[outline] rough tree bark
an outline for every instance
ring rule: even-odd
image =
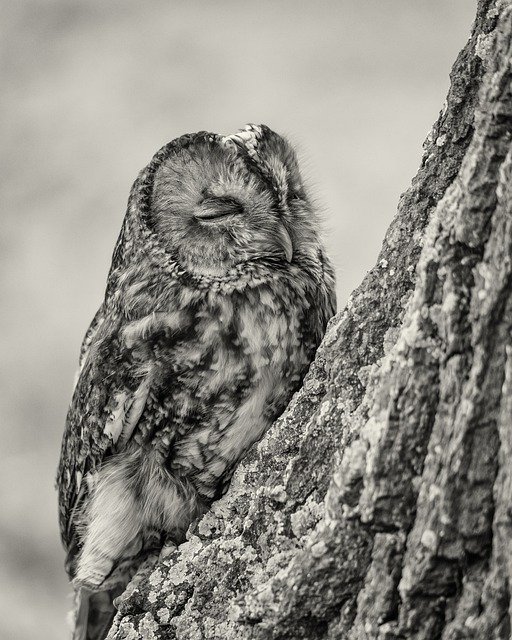
[[[471,36],[453,67],[447,103],[427,140],[421,167],[409,190],[403,195],[376,265],[332,322],[303,386],[281,418],[239,466],[228,494],[215,505],[167,562],[143,570],[122,598],[109,639],[174,638],[181,640],[294,638],[353,639],[508,639],[511,631],[512,519],[512,0],[480,0]]]

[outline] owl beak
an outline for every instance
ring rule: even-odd
[[[293,255],[293,245],[289,233],[283,225],[279,225],[278,236],[286,258],[289,263],[292,261]]]

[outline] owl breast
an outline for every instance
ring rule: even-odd
[[[151,402],[147,408],[148,416],[142,415],[140,433],[142,438],[160,452],[166,467],[172,474],[187,477],[206,500],[214,497],[220,481],[224,481],[245,451],[256,441],[283,410],[292,393],[298,386],[311,359],[310,345],[303,338],[304,307],[299,304],[291,304],[290,300],[278,298],[260,287],[242,294],[210,296],[194,310],[189,329],[183,338],[168,349],[161,343],[157,364],[159,376],[156,395],[164,396],[168,412],[165,418],[155,426]]]

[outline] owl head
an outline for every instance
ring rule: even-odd
[[[223,136],[203,132],[183,136],[166,147],[155,168],[150,189],[148,224],[166,250],[186,269],[198,274],[221,276],[240,263],[256,260],[292,262],[316,249],[318,243],[314,210],[305,192],[295,152],[286,140],[264,125],[249,125],[234,135]]]

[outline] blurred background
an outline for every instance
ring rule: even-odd
[[[203,129],[228,134],[248,122],[265,123],[297,143],[306,173],[324,212],[327,244],[337,267],[339,307],[373,264],[399,198],[419,166],[422,143],[444,102],[450,66],[467,39],[477,0],[321,0],[197,1],[75,0],[1,0],[1,90],[0,363],[0,423],[2,430],[0,473],[0,636],[1,640],[66,639],[65,615],[71,604],[58,532],[54,476],[80,341],[102,297],[108,267],[133,178],[162,144],[179,135]]]

